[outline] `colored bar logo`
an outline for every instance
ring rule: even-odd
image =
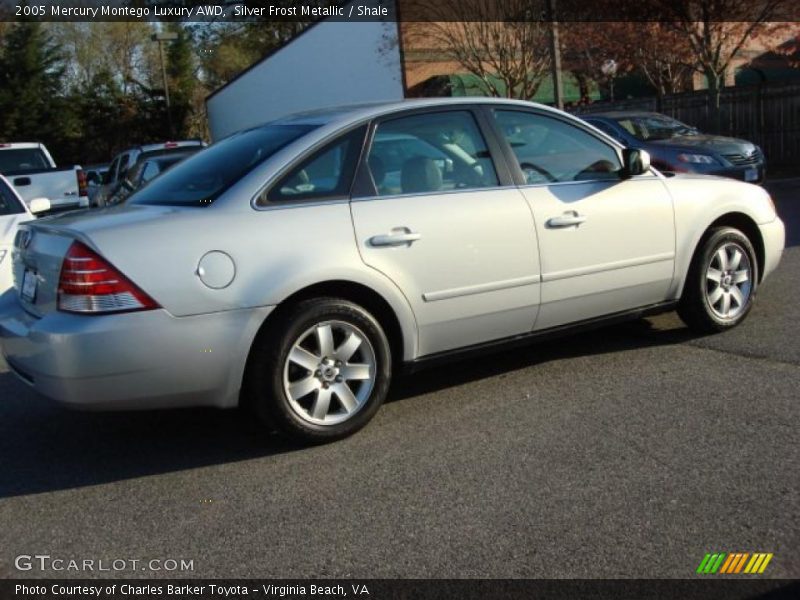
[[[696,571],[699,574],[762,574],[773,557],[773,553],[754,553],[739,552],[735,553],[706,553]]]

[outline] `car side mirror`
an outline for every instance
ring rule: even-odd
[[[646,150],[627,148],[623,150],[623,169],[622,174],[625,179],[638,175],[641,175],[649,171],[651,166],[649,153]]]
[[[29,204],[29,209],[31,213],[36,214],[47,212],[51,210],[51,201],[47,198],[39,197],[31,200]]]

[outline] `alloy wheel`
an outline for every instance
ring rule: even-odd
[[[376,377],[376,354],[367,336],[357,327],[350,323],[332,320],[321,322],[306,330],[293,344],[285,362],[283,373],[283,385],[289,404],[300,418],[315,425],[336,425],[353,417],[366,403],[374,386]]]
[[[708,304],[715,315],[720,319],[729,320],[735,319],[746,307],[752,291],[752,268],[748,254],[742,246],[733,242],[727,242],[719,247],[713,255],[706,271],[706,288],[705,293]]]

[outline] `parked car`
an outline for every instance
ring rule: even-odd
[[[33,214],[45,212],[50,209],[49,201],[45,199],[33,199],[30,209],[10,184],[6,178],[0,175],[0,295],[6,292],[12,285],[11,255],[18,224],[34,219]]]
[[[111,196],[107,202],[108,205],[112,205],[122,203],[133,193],[145,185],[150,181],[176,164],[193,153],[191,152],[183,152],[181,153],[171,153],[166,155],[154,157],[143,161],[137,162],[133,168],[129,170],[125,177],[121,182],[116,192]]]
[[[186,154],[196,152],[207,145],[200,140],[185,140],[183,141],[169,141],[164,143],[143,145],[132,148],[120,153],[113,159],[100,187],[95,196],[95,206],[104,206],[108,204],[110,199],[119,189],[129,170],[135,168],[137,164],[153,157],[174,154]]]
[[[0,343],[10,369],[36,390],[69,405],[115,409],[207,405],[221,407],[248,406],[273,427],[303,440],[324,441],[347,436],[366,424],[381,406],[396,367],[415,368],[466,353],[488,354],[493,349],[676,308],[691,330],[705,333],[726,330],[740,324],[752,308],[758,287],[777,266],[784,246],[784,227],[766,190],[737,181],[693,175],[667,177],[650,169],[647,151],[625,148],[576,117],[540,105],[514,100],[462,98],[423,100],[352,107],[295,115],[234,134],[174,166],[117,207],[21,225],[26,243],[16,247],[14,269],[17,293],[0,304]],[[421,151],[402,158],[398,186],[383,186],[395,141],[407,148],[409,135]],[[530,185],[521,165],[522,156],[546,181]],[[544,141],[555,131],[561,144],[558,161]]]
[[[57,167],[46,147],[39,143],[0,143],[0,174],[6,177],[27,204],[34,198],[46,198],[50,203],[52,212],[85,208],[89,205],[85,174],[79,166],[65,167]]]
[[[614,111],[581,115],[584,120],[597,127],[627,147],[646,150],[651,156],[653,166],[665,172],[689,172],[729,177],[758,184],[765,179],[766,163],[763,152],[757,145],[744,140],[721,136],[704,134],[695,128],[662,114],[650,112],[624,111]]]

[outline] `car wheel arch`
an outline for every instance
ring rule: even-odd
[[[413,340],[409,340],[409,336],[401,324],[401,320],[392,304],[381,294],[369,286],[349,280],[335,279],[312,284],[295,291],[282,300],[263,322],[251,344],[251,352],[260,336],[269,335],[273,326],[280,321],[286,313],[299,303],[309,299],[326,297],[347,300],[359,305],[373,315],[383,329],[389,341],[394,367],[398,368],[405,360],[407,350],[413,350]],[[248,353],[248,364],[245,369],[249,368],[250,357]]]
[[[702,250],[703,243],[714,229],[720,227],[732,227],[739,230],[748,237],[755,251],[759,284],[763,276],[765,261],[765,250],[764,241],[758,225],[752,217],[742,212],[736,211],[729,211],[716,217],[704,227],[693,241],[691,252],[687,254],[685,264],[680,266],[680,284],[675,297],[681,298],[692,261],[697,253]]]

